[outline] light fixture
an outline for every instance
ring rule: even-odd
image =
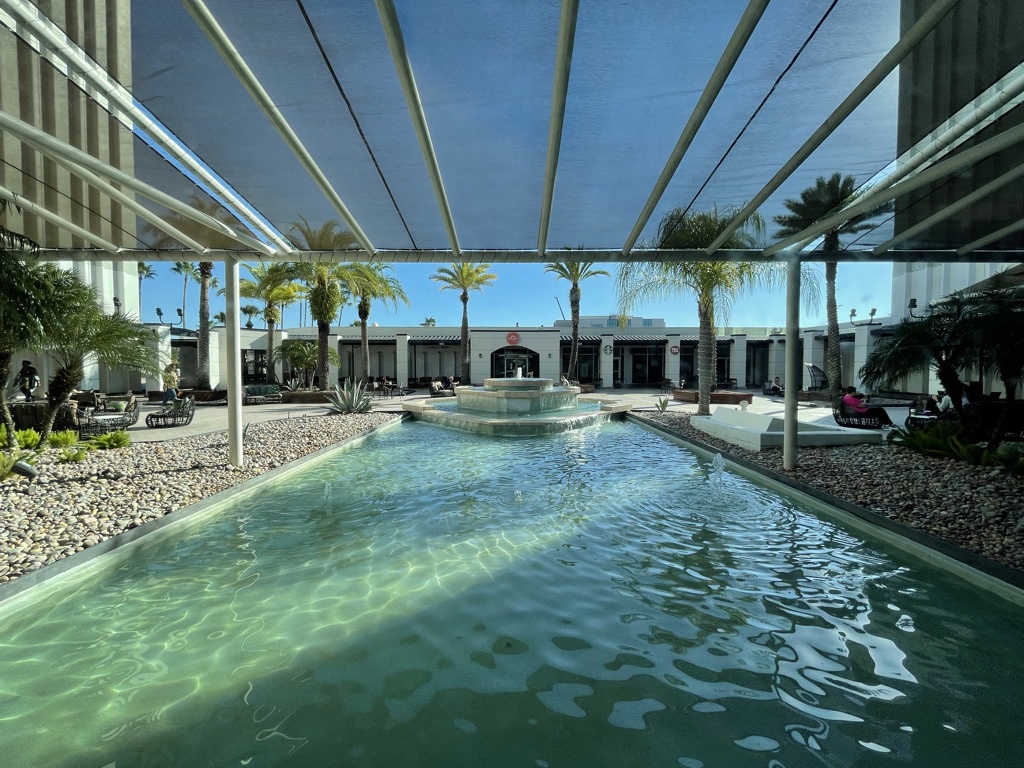
[[[181,308],[177,308],[176,311],[178,316],[181,321],[182,327],[184,327],[184,322],[185,320],[183,311]]]
[[[16,461],[11,467],[11,471],[27,478],[30,483],[39,476],[39,471],[35,466],[25,461]]]
[[[917,319],[921,319],[925,316],[915,314],[913,310],[917,308],[917,302],[916,298],[910,298],[908,306],[908,310],[911,317]]]
[[[162,325],[163,321],[163,313],[162,308],[158,307],[156,307],[155,311],[158,318],[158,320]]]
[[[552,358],[552,352],[551,354],[549,351],[548,356],[549,359]]]
[[[114,310],[115,315],[120,314],[121,302],[119,298],[115,296],[112,300],[114,305],[115,311]]]
[[[481,360],[483,356],[483,354],[481,353],[479,353],[478,356]]]
[[[876,308],[872,308],[869,312],[869,320],[866,322],[855,323],[856,309],[852,308],[850,312],[850,323],[855,326],[859,327],[860,326],[880,325],[881,323],[873,321],[877,311]]]

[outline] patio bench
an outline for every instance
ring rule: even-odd
[[[243,405],[260,404],[271,402],[277,403],[282,401],[282,393],[279,385],[275,384],[264,384],[260,385],[245,385],[243,388]]]
[[[146,416],[146,426],[152,428],[186,426],[191,423],[195,412],[195,401],[190,395],[173,403],[167,407]]]

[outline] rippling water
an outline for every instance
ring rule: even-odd
[[[1016,764],[1024,678],[1019,661],[1024,613],[842,529],[632,424],[608,424],[542,439],[492,440],[414,423],[384,433],[234,507],[174,541],[156,541],[133,550],[112,567],[0,620],[0,762],[5,768],[187,766],[686,766],[1000,766]]]

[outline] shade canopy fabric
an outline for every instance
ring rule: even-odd
[[[578,2],[574,0],[261,0],[107,1],[103,22],[114,44],[97,53],[81,18],[52,4],[0,0],[0,48],[39,62],[38,89],[70,94],[34,115],[0,97],[6,199],[40,221],[27,235],[65,257],[121,248],[107,258],[178,260],[183,250],[212,248],[210,259],[236,250],[270,259],[543,262],[565,257],[610,261],[651,257],[664,215],[674,209],[740,212],[734,223],[765,222],[756,255],[779,257],[773,218],[820,177],[853,175],[864,211],[891,206],[844,243],[847,259],[1018,261],[1024,238],[1024,185],[1003,177],[1022,166],[1024,133],[1019,105],[1024,86],[1024,38],[1017,34],[1024,12],[1010,0],[855,0]],[[211,206],[214,200],[227,210],[232,233],[167,232],[155,217],[180,222],[184,207]],[[112,137],[104,146],[77,141],[65,127],[85,102],[100,110]],[[333,221],[352,234],[346,247],[307,248],[294,236],[294,224]],[[812,257],[832,221],[784,245]],[[716,246],[685,257],[730,256]],[[116,192],[138,202],[140,210],[128,209]],[[141,183],[131,187],[110,168]]]

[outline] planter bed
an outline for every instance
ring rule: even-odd
[[[753,395],[749,392],[735,391],[729,390],[711,391],[710,398],[710,404],[738,404],[742,401],[751,402]],[[699,391],[695,389],[684,389],[674,388],[672,391],[672,399],[684,402],[696,403],[699,402]]]

